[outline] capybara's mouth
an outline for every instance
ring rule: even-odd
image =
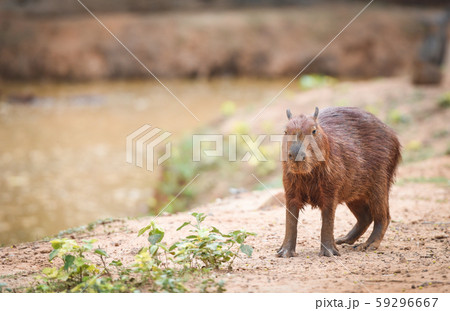
[[[289,161],[288,164],[289,171],[294,174],[303,174],[308,173],[312,170],[306,161]]]

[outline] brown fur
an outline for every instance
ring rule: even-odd
[[[278,257],[294,257],[297,234],[297,220],[299,212],[307,204],[320,209],[322,214],[321,247],[320,255],[339,255],[335,244],[347,243],[352,245],[366,230],[374,220],[374,229],[367,241],[355,248],[362,250],[367,248],[376,249],[379,245],[390,222],[389,207],[389,191],[394,179],[396,167],[401,159],[399,142],[394,131],[371,114],[357,108],[339,107],[323,109],[317,117],[301,115],[290,118],[286,128],[286,135],[297,135],[299,141],[293,142],[284,139],[283,150],[287,160],[283,162],[283,181],[286,199],[286,235],[282,246],[278,251]],[[347,235],[335,241],[333,233],[336,205],[345,202],[357,219],[357,223]],[[299,147],[306,135],[311,135],[319,148],[325,161],[319,161],[319,157],[311,148],[311,143],[306,150],[310,153],[302,161],[294,160]],[[289,159],[288,154],[295,157]]]

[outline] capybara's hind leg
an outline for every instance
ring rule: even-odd
[[[363,235],[372,222],[373,220],[369,207],[367,203],[363,201],[359,201],[357,202],[351,202],[347,203],[347,205],[356,218],[357,222],[354,226],[348,233],[347,235],[336,239],[336,244],[348,244],[352,245]]]
[[[387,198],[381,202],[369,203],[374,221],[374,225],[373,230],[367,241],[359,245],[355,246],[355,249],[360,250],[376,250],[379,246],[390,223],[389,206],[388,200]]]

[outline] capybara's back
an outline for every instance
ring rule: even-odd
[[[357,108],[349,107],[333,107],[322,110],[318,118],[318,122],[323,129],[327,136],[331,151],[330,156],[335,165],[344,165],[346,168],[338,168],[341,172],[345,171],[345,185],[348,188],[356,188],[357,192],[361,193],[365,191],[372,190],[371,188],[385,186],[389,192],[390,185],[393,183],[396,168],[400,160],[400,144],[394,131],[372,114]],[[346,189],[341,189],[345,192]]]
[[[358,108],[342,107],[332,107],[320,111],[316,108],[314,115],[303,115],[293,116],[288,109],[287,114],[289,121],[286,127],[286,136],[283,142],[283,150],[289,154],[283,165],[283,182],[285,190],[287,211],[286,216],[286,237],[277,255],[284,257],[294,256],[298,210],[303,208],[306,204],[320,208],[322,213],[321,255],[340,255],[335,245],[344,243],[353,244],[374,221],[374,229],[367,241],[357,246],[357,249],[377,249],[390,222],[389,207],[389,191],[394,179],[396,169],[401,158],[399,141],[394,131],[373,115]],[[333,233],[335,209],[339,203],[345,203],[357,219],[357,223],[347,235],[335,241]]]

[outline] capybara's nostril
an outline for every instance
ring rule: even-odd
[[[298,153],[296,160],[298,161],[302,161],[304,160],[306,156],[305,152],[302,151]]]

